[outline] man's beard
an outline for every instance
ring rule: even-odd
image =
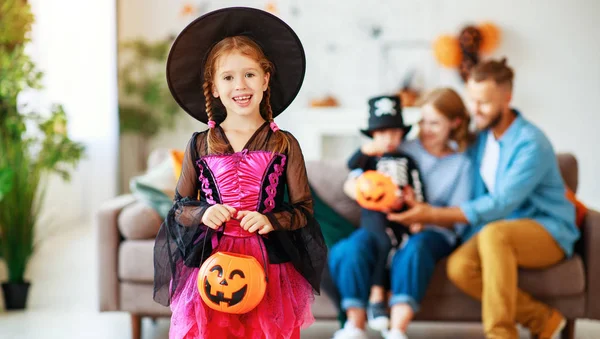
[[[498,110],[497,114],[487,125],[482,127],[481,130],[492,129],[499,125],[502,119],[502,110]]]

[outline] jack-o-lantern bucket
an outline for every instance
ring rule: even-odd
[[[197,283],[201,298],[207,306],[215,310],[227,313],[238,314],[246,313],[252,310],[260,303],[264,296],[266,288],[266,281],[264,269],[254,257],[235,253],[225,252],[217,252],[206,260],[199,270]]]
[[[362,207],[370,210],[379,211],[384,211],[393,207],[397,200],[399,195],[398,188],[394,183],[390,177],[377,171],[370,170],[365,172],[357,178],[356,185],[356,195],[358,204]]]

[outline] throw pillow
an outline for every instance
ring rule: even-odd
[[[184,157],[184,151],[173,149],[171,150],[170,151],[170,157],[172,162],[173,168],[173,172],[175,177],[175,181],[177,182],[181,173],[182,168],[182,164]]]
[[[566,187],[566,196],[569,201],[575,206],[576,216],[576,225],[580,228],[583,224],[584,219],[587,212],[587,207],[580,201],[578,199],[574,193],[570,188]]]
[[[177,182],[174,176],[173,162],[170,158],[166,158],[154,168],[151,168],[143,175],[132,178],[130,182],[130,188],[134,196],[140,201],[156,210],[162,218],[165,218],[173,203],[173,199]]]

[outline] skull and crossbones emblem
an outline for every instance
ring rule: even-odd
[[[381,98],[374,103],[375,109],[375,113],[374,113],[376,116],[389,115],[395,116],[397,113],[394,101],[388,98]]]

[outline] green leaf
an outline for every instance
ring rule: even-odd
[[[9,193],[12,188],[12,183],[14,175],[14,171],[10,168],[6,167],[0,169],[0,202],[1,202],[4,196],[8,193]]]
[[[7,265],[9,282],[19,282],[23,280],[28,261],[34,250],[34,239],[35,227],[46,191],[47,176],[54,173],[67,181],[70,177],[70,172],[84,156],[84,145],[70,139],[67,134],[68,117],[62,106],[56,105],[52,108],[49,116],[43,116],[36,112],[27,112],[28,107],[17,103],[17,98],[22,91],[28,89],[41,89],[43,75],[24,51],[24,47],[29,40],[29,32],[33,19],[28,2],[24,0],[3,0],[0,4],[0,236],[1,246],[0,253]]]
[[[165,65],[173,37],[167,38],[151,42],[140,39],[132,40],[121,44],[119,76],[119,108],[120,134],[128,133],[151,137],[163,130],[170,129],[175,126],[176,115],[181,113],[181,109],[173,99],[166,82]]]

